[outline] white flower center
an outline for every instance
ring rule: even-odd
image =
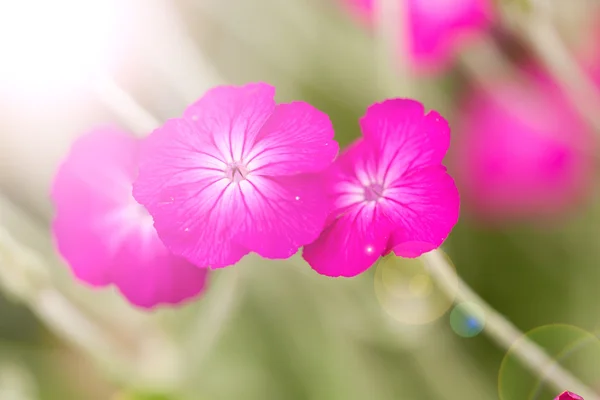
[[[227,178],[231,180],[232,182],[237,183],[241,181],[246,179],[249,173],[249,171],[243,163],[239,162],[233,162],[228,164],[224,172]]]
[[[383,193],[384,189],[382,185],[377,183],[373,183],[369,185],[364,187],[364,200],[369,202],[370,201],[377,201],[381,198],[383,197]]]

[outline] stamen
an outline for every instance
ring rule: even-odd
[[[226,177],[232,181],[232,182],[237,183],[243,180],[245,180],[249,172],[247,168],[242,164],[238,162],[233,162],[228,165],[225,171]]]
[[[383,195],[383,187],[381,184],[375,183],[370,184],[372,185],[366,186],[364,188],[364,197],[365,201],[378,201]]]

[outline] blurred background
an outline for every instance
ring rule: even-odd
[[[520,366],[514,349],[499,348],[485,334],[486,315],[478,304],[458,303],[431,278],[421,261],[387,258],[356,279],[334,279],[317,275],[297,257],[281,262],[250,257],[213,275],[206,295],[183,307],[144,312],[130,306],[111,288],[94,290],[75,280],[54,248],[49,226],[54,212],[48,195],[53,174],[75,138],[99,125],[117,125],[143,136],[167,118],[177,116],[214,84],[265,81],[277,86],[277,101],[305,100],[329,114],[336,130],[336,138],[344,147],[360,135],[358,120],[369,104],[391,97],[414,97],[446,117],[452,126],[452,146],[446,162],[462,193],[461,220],[443,247],[461,278],[483,298],[584,383],[600,394],[600,303],[598,299],[600,238],[600,198],[598,194],[596,137],[600,131],[600,4],[593,0],[119,0],[0,0],[0,400],[269,399],[449,399],[553,399],[559,392]]]

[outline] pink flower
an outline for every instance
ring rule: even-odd
[[[131,303],[144,308],[152,308],[160,304],[176,304],[195,296],[204,290],[208,270],[197,268],[181,258],[171,255],[159,239],[153,227],[152,219],[145,209],[136,202],[132,195],[132,185],[137,173],[138,140],[124,133],[113,130],[99,130],[78,139],[56,174],[52,190],[52,196],[56,209],[53,230],[58,249],[73,271],[77,278],[93,286],[103,286],[114,284]]]
[[[588,188],[593,167],[590,154],[594,151],[594,139],[590,131],[552,82],[539,73],[532,73],[526,82],[505,80],[492,83],[488,91],[477,87],[469,93],[459,115],[459,137],[455,144],[457,179],[464,197],[479,217],[485,217],[489,220],[505,220],[509,218],[552,214],[563,210],[577,200]]]
[[[170,120],[149,136],[141,160],[139,177],[134,186],[134,196],[152,214],[159,235],[170,250],[198,265],[219,268],[234,264],[251,251],[267,258],[287,258],[295,254],[300,247],[315,240],[323,228],[328,207],[317,173],[327,168],[338,153],[338,144],[333,140],[334,132],[328,116],[302,101],[276,105],[274,101],[275,88],[262,82],[239,87],[223,86],[212,89],[185,111],[183,118]]]
[[[459,213],[459,196],[453,181],[441,163],[448,149],[450,138],[450,131],[447,122],[435,111],[426,114],[422,104],[411,100],[395,99],[372,105],[361,120],[363,136],[342,154],[326,174],[329,192],[333,204],[329,219],[329,224],[317,240],[304,248],[303,257],[319,273],[330,276],[354,276],[368,269],[380,256],[393,250],[397,256],[415,257],[439,247],[446,238],[457,221]]]
[[[406,38],[407,42],[403,48],[408,48],[411,65],[417,70],[434,72],[444,68],[451,62],[455,52],[459,50],[470,40],[479,35],[491,25],[492,11],[492,0],[406,0],[403,4],[407,17],[407,31],[402,36]],[[344,0],[345,5],[352,14],[362,23],[370,24],[374,22],[376,0]]]
[[[567,391],[565,391],[556,397],[554,400],[584,400],[582,397],[574,393]]]

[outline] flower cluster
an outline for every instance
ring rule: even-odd
[[[208,270],[232,265],[251,252],[270,259],[287,259],[303,248],[304,259],[319,273],[330,276],[354,276],[368,269],[381,255],[394,251],[398,256],[415,257],[440,246],[458,219],[459,197],[453,181],[442,164],[451,137],[447,122],[436,112],[427,113],[417,101],[400,99],[388,100],[370,107],[361,121],[363,136],[339,156],[332,125],[327,115],[304,102],[274,103],[275,88],[262,82],[243,86],[222,86],[214,88],[186,110],[181,118],[171,119],[141,141],[114,130],[96,131],[79,139],[58,171],[52,191],[56,209],[54,231],[58,247],[78,278],[95,286],[113,284],[135,305],[148,308],[161,304],[177,304],[202,292]]]

